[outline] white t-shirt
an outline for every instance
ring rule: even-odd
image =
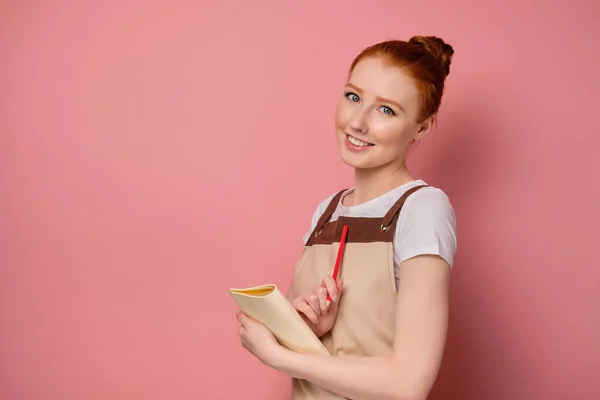
[[[456,220],[453,208],[448,197],[441,189],[430,186],[416,191],[408,197],[399,214],[394,237],[394,258],[396,285],[398,288],[399,268],[401,263],[406,260],[419,255],[427,254],[440,256],[452,267],[457,247]],[[334,221],[340,216],[382,218],[387,212],[406,191],[415,186],[427,184],[422,180],[415,180],[406,184],[399,186],[376,198],[356,206],[346,207],[340,202],[330,220]],[[336,193],[335,192],[319,203],[312,217],[311,227],[303,237],[305,245],[319,219]],[[353,190],[352,188],[345,192],[344,196]]]

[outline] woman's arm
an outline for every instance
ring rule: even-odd
[[[311,381],[343,396],[356,399],[426,399],[436,378],[442,358],[446,337],[448,314],[448,289],[450,266],[439,256],[421,255],[403,262],[400,269],[400,284],[397,303],[395,342],[392,355],[388,357],[315,356],[283,351],[272,366],[294,377]]]

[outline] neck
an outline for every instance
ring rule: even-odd
[[[364,169],[355,169],[355,183],[350,205],[358,205],[364,203],[382,195],[396,187],[414,180],[404,163],[400,166],[388,166],[380,168]]]

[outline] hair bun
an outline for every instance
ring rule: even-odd
[[[409,43],[420,45],[429,53],[439,61],[445,72],[446,76],[449,75],[451,62],[454,51],[451,45],[447,44],[440,38],[433,36],[414,36],[409,41]]]

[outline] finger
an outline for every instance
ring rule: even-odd
[[[317,315],[310,305],[303,300],[299,298],[298,300],[293,303],[295,309],[300,313],[301,313],[314,324],[318,324],[318,317]]]
[[[246,329],[254,322],[256,321],[251,318],[251,317],[242,311],[239,311],[237,317],[241,325]]]
[[[340,277],[336,282],[336,286],[338,294],[337,296],[337,300],[329,305],[329,311],[333,313],[337,313],[338,308],[340,301],[342,293],[343,281]]]
[[[236,316],[238,320],[242,326],[245,324],[245,319],[246,315],[243,311],[239,310],[236,311]]]
[[[314,292],[307,292],[300,296],[308,303],[308,304],[313,310],[317,316],[322,314],[321,313],[321,308],[319,302],[319,297],[316,291]]]
[[[318,291],[319,307],[320,305],[321,314],[325,314],[329,309],[329,305],[327,301],[327,290],[325,287],[321,287],[316,291]]]
[[[339,295],[337,286],[336,282],[332,276],[327,276],[323,278],[322,284],[327,290],[327,291],[333,302],[337,302],[338,296]]]

